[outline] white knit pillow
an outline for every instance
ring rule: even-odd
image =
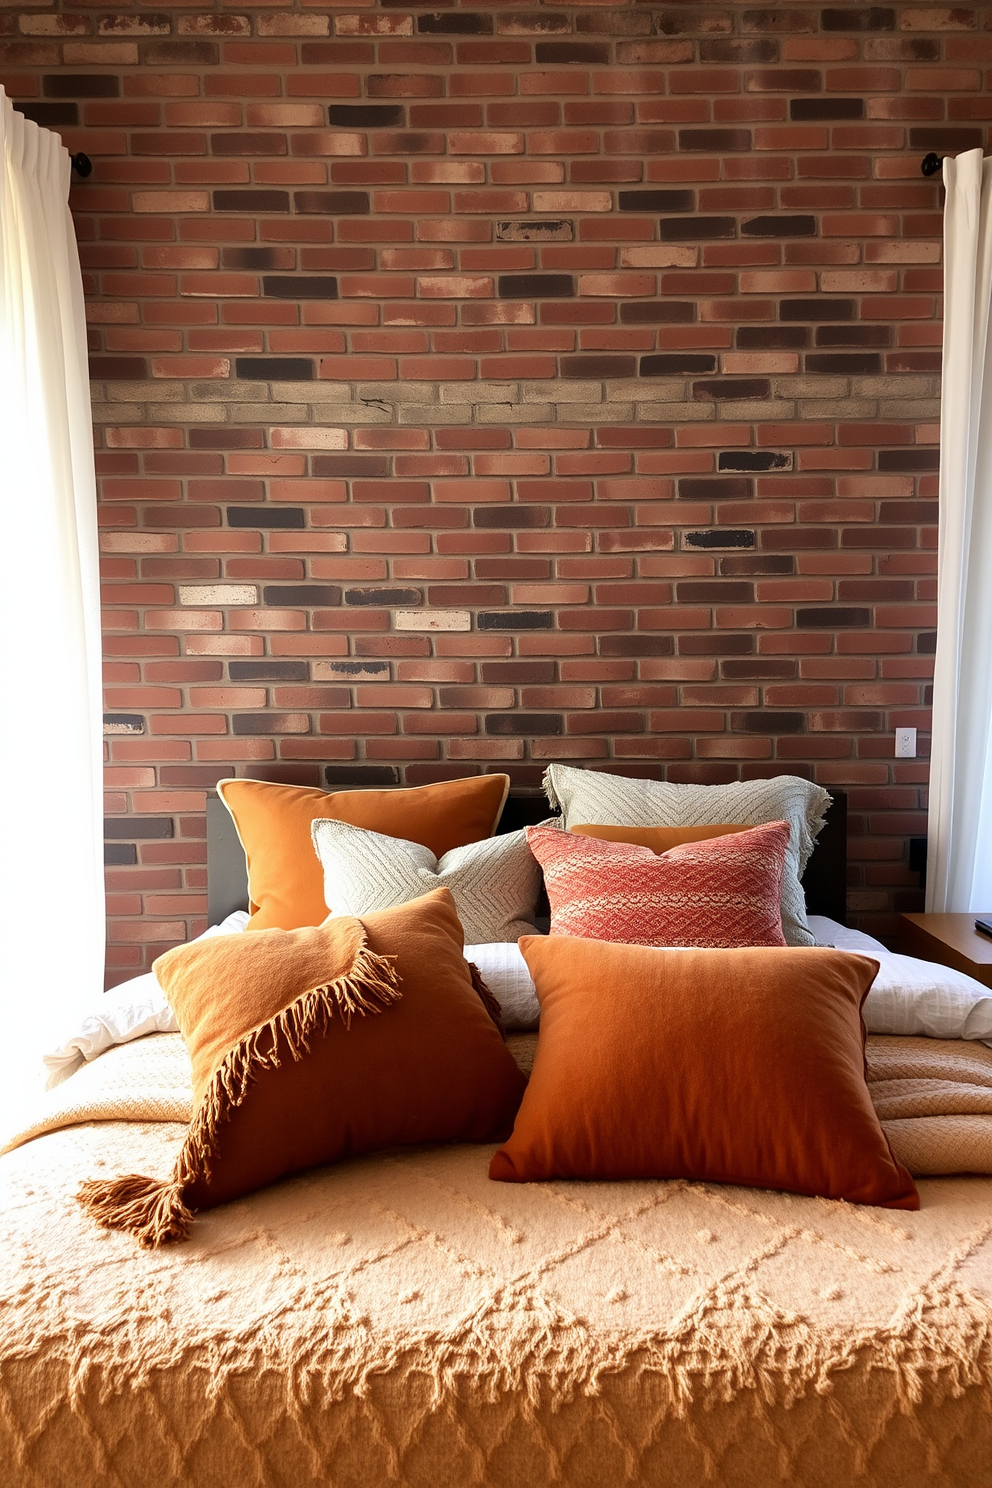
[[[695,826],[719,823],[757,825],[782,819],[790,824],[790,842],[786,854],[782,891],[782,925],[789,946],[812,946],[816,941],[806,921],[805,900],[800,882],[830,801],[829,792],[804,779],[788,775],[712,786],[678,784],[625,777],[553,763],[544,774],[544,787],[551,805],[562,807],[562,824],[567,830],[579,824],[649,827]]]
[[[492,837],[451,850],[439,860],[427,847],[331,819],[318,819],[312,823],[313,842],[323,868],[325,901],[331,913],[357,916],[400,905],[442,886],[451,889],[468,944],[515,941],[519,936],[534,933],[533,919],[542,876],[522,830]]]

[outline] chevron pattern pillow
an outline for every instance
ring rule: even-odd
[[[831,798],[826,790],[803,778],[788,775],[710,786],[680,784],[619,776],[595,770],[552,764],[545,772],[544,787],[552,807],[561,806],[563,826],[570,829],[582,822],[619,826],[666,827],[740,823],[750,826],[785,820],[791,828],[782,882],[782,922],[786,943],[795,946],[811,946],[816,942],[806,920],[805,898],[800,882]]]
[[[535,933],[534,918],[542,874],[522,831],[495,836],[448,851],[439,859],[423,845],[326,818],[312,822],[312,840],[323,869],[325,903],[330,914],[362,915],[400,905],[442,886],[451,890],[467,943],[476,944],[516,941],[520,935]]]

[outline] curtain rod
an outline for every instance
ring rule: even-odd
[[[921,163],[921,172],[926,178],[936,174],[941,170],[943,162],[943,157],[939,157],[935,152],[930,152],[923,159]]]
[[[70,156],[71,167],[75,170],[79,177],[84,179],[92,175],[93,167],[91,160],[85,153],[80,152]]]

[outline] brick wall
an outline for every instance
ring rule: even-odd
[[[203,799],[217,777],[234,772],[334,786],[418,782],[495,768],[535,788],[549,759],[704,783],[791,770],[849,791],[852,814],[851,912],[883,935],[919,897],[906,839],[925,830],[926,760],[894,763],[893,727],[916,724],[925,754],[933,642],[941,221],[939,184],[920,177],[921,155],[983,145],[991,115],[992,7],[954,6],[543,4],[428,9],[409,1],[105,10],[88,4],[17,7],[0,14],[0,78],[25,112],[92,156],[95,174],[72,191],[88,301],[106,585],[108,857],[112,981],[204,923]]]

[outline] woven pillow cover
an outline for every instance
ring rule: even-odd
[[[893,1154],[874,1109],[864,1074],[864,1028],[859,1011],[878,965],[863,955],[818,948],[665,950],[550,935],[520,941],[541,1003],[541,1028],[533,1070],[510,1138],[491,1161],[490,1178],[502,1181],[665,1178],[747,1185],[886,1207],[916,1209],[920,1202],[910,1174]]]
[[[451,850],[438,859],[429,849],[413,842],[323,818],[312,823],[313,846],[323,868],[326,909],[329,913],[360,915],[396,906],[443,886],[450,889],[469,944],[515,941],[520,935],[532,933],[541,878],[540,869],[530,849],[523,830],[496,836]]]
[[[618,776],[604,772],[554,764],[545,771],[544,786],[551,805],[562,807],[562,824],[570,830],[579,823],[647,827],[666,827],[737,823],[753,826],[773,821],[788,821],[790,830],[782,888],[782,919],[784,936],[789,945],[812,946],[816,941],[807,923],[804,896],[800,881],[831,798],[827,792],[806,779],[787,775],[715,786],[687,785]]]
[[[154,969],[176,1013],[192,1064],[194,1112],[172,1174],[164,1180],[135,1175],[88,1182],[79,1193],[80,1202],[103,1227],[127,1231],[148,1247],[188,1237],[194,1212],[211,1208],[300,1170],[385,1147],[428,1142],[498,1140],[509,1132],[525,1081],[504,1042],[495,1001],[463,955],[463,936],[450,893],[442,888],[410,904],[358,919],[344,916],[317,927],[220,937],[175,948],[157,960]]]
[[[685,844],[658,855],[648,846],[600,840],[542,826],[525,829],[531,849],[543,869],[551,910],[551,933],[647,946],[785,946],[781,914],[781,883],[790,827],[785,822],[776,822],[730,835]]]
[[[419,842],[440,856],[456,847],[490,837],[495,832],[509,789],[509,779],[504,773],[471,777],[405,789],[323,791],[319,789],[237,778],[219,780],[216,791],[232,817],[246,856],[252,916],[247,929],[279,928],[287,930],[320,923],[325,917],[320,868],[313,855],[310,835],[311,821],[322,816]]]

